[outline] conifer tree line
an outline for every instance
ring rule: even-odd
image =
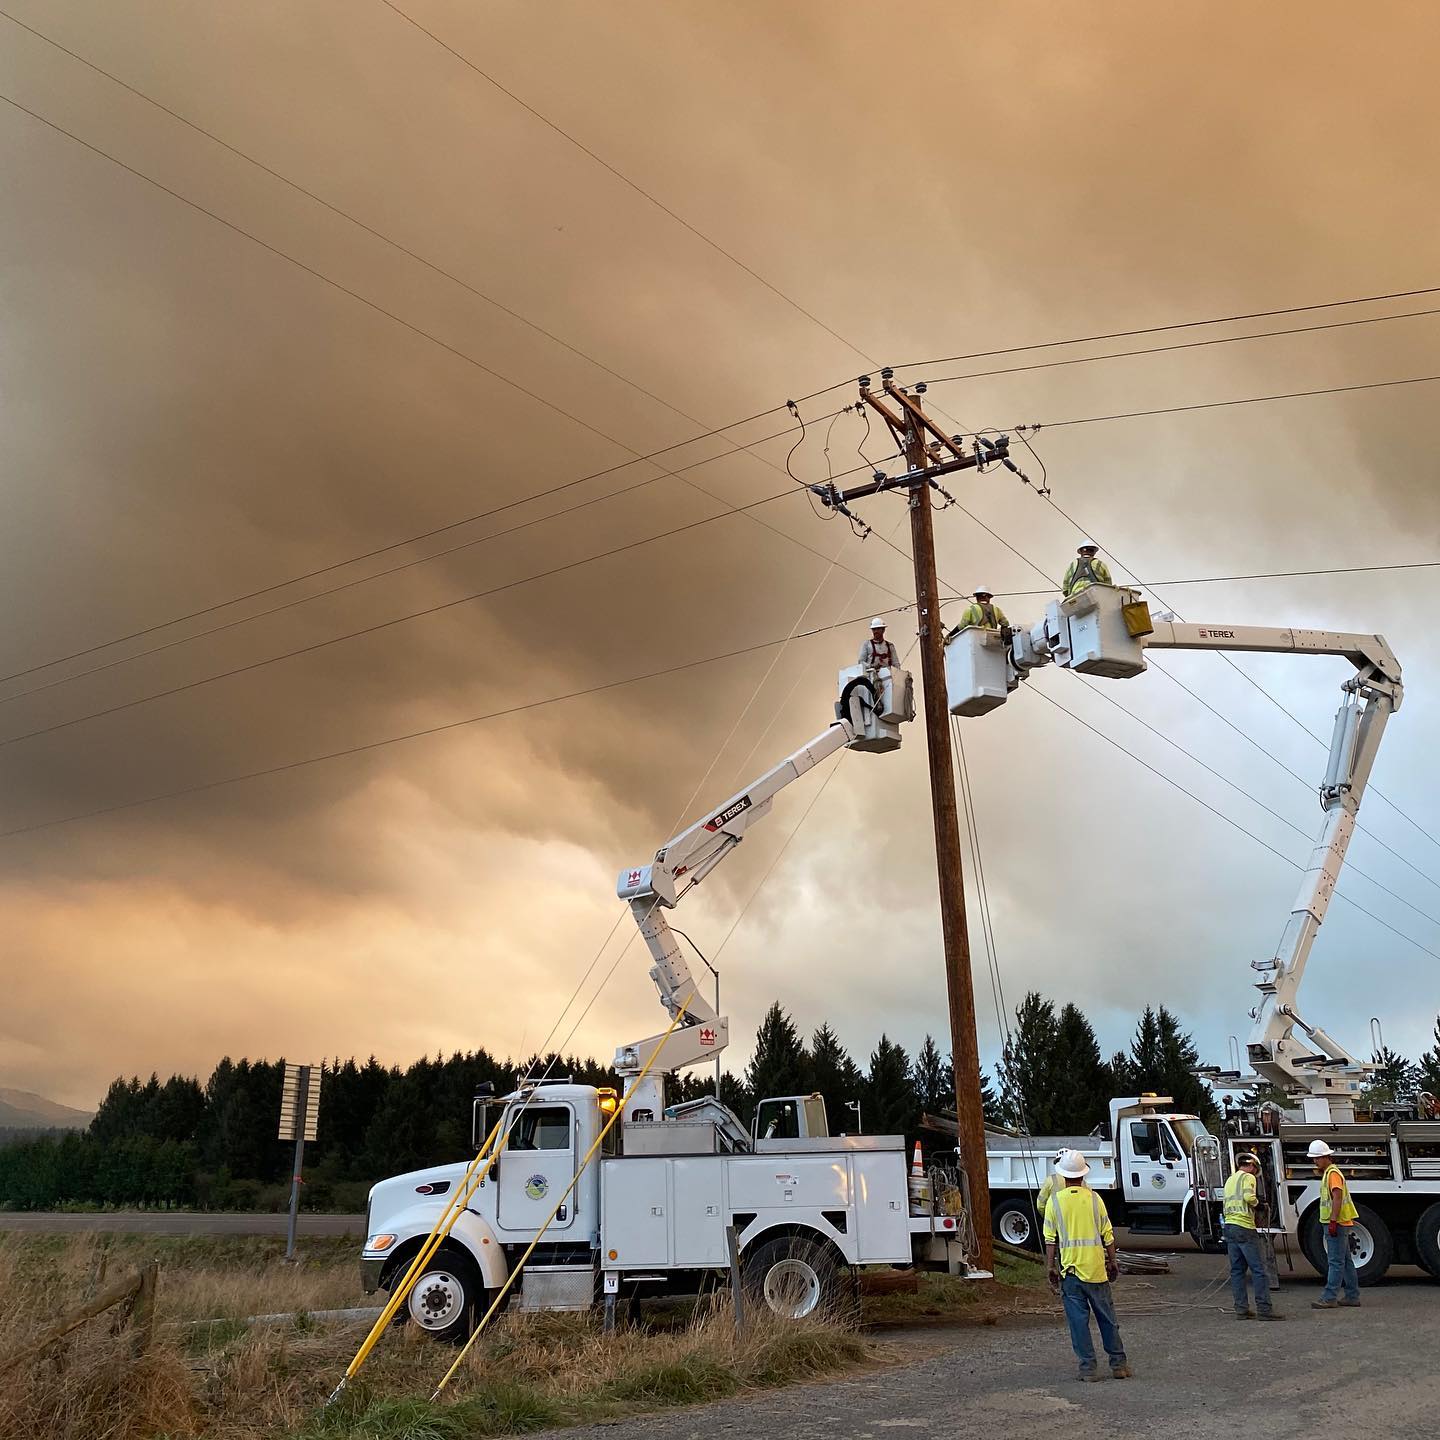
[[[115,1079],[86,1132],[32,1134],[0,1145],[0,1208],[29,1209],[100,1206],[281,1210],[287,1203],[292,1146],[276,1138],[284,1062],[225,1058],[204,1083],[186,1076]],[[471,1101],[486,1082],[504,1095],[522,1074],[546,1072],[545,1057],[516,1062],[481,1050],[419,1060],[405,1069],[351,1059],[326,1064],[317,1141],[307,1147],[305,1207],[314,1210],[362,1210],[370,1183],[385,1176],[464,1158],[470,1153]],[[1103,1060],[1093,1027],[1080,1009],[1030,992],[1017,1007],[994,1077],[980,1075],[986,1121],[1038,1135],[1088,1135],[1106,1120],[1111,1096],[1157,1092],[1214,1123],[1211,1095],[1192,1072],[1201,1057],[1176,1016],[1163,1005],[1142,1011],[1128,1047]],[[951,1059],[928,1034],[913,1056],[883,1032],[862,1066],[824,1022],[806,1039],[777,1001],[765,1013],[744,1075],[723,1074],[721,1096],[747,1123],[760,1097],[821,1093],[834,1131],[897,1134],[915,1138],[924,1115],[954,1112]],[[1440,1019],[1437,1015],[1433,1046],[1415,1062],[1385,1048],[1374,1057],[1377,1069],[1367,1097],[1373,1103],[1407,1098],[1424,1089],[1440,1096]],[[618,1076],[595,1059],[551,1056],[547,1071],[585,1084],[619,1086]],[[704,1070],[680,1076],[673,1099],[683,1101],[711,1093],[714,1077]]]

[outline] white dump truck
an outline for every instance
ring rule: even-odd
[[[674,1024],[671,1030],[619,1047],[614,1058],[623,1093],[543,1076],[502,1098],[497,1158],[407,1297],[405,1314],[422,1329],[449,1339],[468,1334],[481,1299],[497,1294],[532,1243],[538,1241],[510,1298],[520,1310],[579,1310],[616,1297],[695,1293],[729,1280],[731,1237],[747,1287],[776,1314],[801,1318],[833,1298],[853,1272],[865,1266],[926,1266],[960,1274],[968,1272],[961,1211],[911,1174],[902,1136],[832,1135],[820,1095],[763,1098],[750,1130],[716,1097],[667,1106],[665,1076],[716,1056],[728,1040],[728,1022],[700,993],[665,915],[740,842],[782,789],[841,748],[881,753],[899,747],[901,725],[915,716],[911,676],[900,668],[856,669],[841,671],[835,724],[664,846],[650,863],[621,873],[617,893],[628,903],[652,959],[651,977]],[[467,1175],[468,1162],[438,1165],[380,1182],[370,1191],[361,1275],[368,1291],[397,1284]],[[581,1168],[607,1121],[624,1104],[595,1161]],[[477,1101],[475,1137],[487,1134],[487,1102]]]
[[[1085,1156],[1091,1167],[1085,1183],[1103,1196],[1112,1221],[1133,1231],[1161,1235],[1191,1234],[1202,1245],[1210,1232],[1199,1210],[1211,1202],[1204,1186],[1198,1183],[1193,1161],[1199,1143],[1201,1154],[1218,1153],[1218,1143],[1198,1116],[1176,1112],[1169,1096],[1147,1095],[1110,1101],[1110,1140],[1097,1136],[1013,1135],[988,1132],[986,1139],[994,1237],[1017,1247],[1039,1251],[1041,1242],[1035,1195],[1061,1149],[1075,1149]]]

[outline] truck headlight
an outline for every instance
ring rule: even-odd
[[[392,1234],[380,1234],[369,1237],[365,1247],[367,1251],[385,1251],[395,1242],[396,1236]]]

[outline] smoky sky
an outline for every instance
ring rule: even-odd
[[[1434,15],[1414,6],[917,5],[892,15],[826,4],[400,6],[500,83],[495,86],[380,2],[287,6],[19,4],[0,26],[1,405],[6,674],[482,513],[488,518],[3,686],[0,740],[188,684],[188,690],[0,747],[1,829],[22,828],[506,709],[510,716],[0,841],[7,996],[0,1060],[6,1082],[86,1105],[117,1071],[205,1070],[223,1053],[416,1055],[475,1044],[513,1053],[540,1043],[615,922],[614,874],[822,728],[863,623],[625,685],[611,684],[899,606],[912,590],[901,502],[868,502],[869,540],[812,513],[784,466],[798,431],[783,411],[670,455],[681,474],[625,461],[877,366],[1439,284],[1433,237]],[[1044,673],[1002,711],[963,728],[996,942],[996,983],[976,941],[982,1048],[994,1055],[997,1010],[1032,988],[1084,1005],[1113,1049],[1145,1002],[1171,1003],[1214,1057],[1248,1026],[1252,971],[1285,924],[1307,849],[1317,824],[1323,747],[1216,656],[1171,655],[1162,667],[1232,723],[1156,673],[1120,686]],[[1125,573],[1149,581],[1434,560],[1440,528],[1433,385],[1064,427],[1068,419],[1436,373],[1437,316],[933,384],[936,411],[962,429],[1033,423],[1054,506],[1000,471],[966,478],[937,526],[941,577],[953,590],[1031,591],[1059,574],[1085,528]],[[918,730],[895,756],[848,755],[794,789],[676,918],[721,965],[737,1065],[770,998],[866,1052],[883,1029],[911,1047],[945,1014],[923,748]],[[1361,820],[1415,868],[1360,834],[1343,890],[1321,936],[1304,992],[1305,1014],[1360,1049],[1373,1011],[1392,1045],[1421,1049],[1440,1000],[1440,848],[1376,795]],[[1407,693],[1374,772],[1380,790],[1436,836],[1434,571],[1158,587],[1188,619],[1384,631],[1406,668]],[[618,931],[556,1034],[600,1054],[657,1026],[646,964]],[[1420,298],[905,371],[913,379],[1432,307]],[[886,456],[839,389],[808,402],[793,472],[808,481]],[[1345,665],[1250,656],[1237,665],[1326,738]],[[107,663],[459,544],[451,554],[120,664]],[[1187,798],[1080,721],[1186,787]],[[1042,598],[1014,598],[1012,619],[1039,616]]]

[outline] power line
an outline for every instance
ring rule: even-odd
[[[1373,565],[1336,567],[1189,577],[1152,582],[1156,585],[1175,586],[1240,582],[1286,578],[1325,577],[1354,574],[1431,569],[1440,568],[1440,559],[1431,561],[1399,562]],[[997,596],[1003,598],[1028,598],[1056,594],[1056,587],[1052,586],[1045,589],[1017,591],[997,591]]]
[[[1212,338],[1026,364],[971,372],[929,380],[928,385],[935,386],[982,378],[1084,365],[1103,361],[1144,356],[1310,333],[1382,323],[1389,321],[1440,315],[1440,307],[1422,310],[1328,322],[1311,326]]]
[[[1328,749],[1327,742],[1313,731],[1231,657],[1222,651],[1216,651],[1223,661],[1317,744]],[[1375,785],[1368,788],[1436,847],[1440,849],[1440,841],[1403,810]],[[1046,501],[1073,527],[1083,535],[1089,534],[1049,496]],[[1152,585],[1136,578],[1135,584],[1150,591],[1161,604],[1168,603]],[[1137,571],[1120,561],[1117,554],[1107,548],[1107,552],[1120,568],[1136,577]]]
[[[0,839],[26,834],[283,773],[339,759],[521,713],[717,663],[859,623],[865,617],[863,613],[845,620],[681,663],[531,701],[272,766],[204,782],[55,819],[0,831]],[[881,613],[892,614],[914,607],[906,606]]]
[[[545,579],[660,541],[688,532],[799,493],[791,489],[636,540],[520,578],[415,610],[338,635],[174,686],[4,738],[0,743],[2,748],[134,708],[262,668],[290,658],[313,653],[339,643],[375,633]]]
[[[870,356],[737,256],[695,226],[619,169],[440,37],[390,0],[381,0],[386,7],[536,119],[715,252],[721,255],[826,333],[870,364],[876,364]]]
[[[334,585],[93,666],[1,697],[0,706],[116,667],[214,635],[335,594],[564,517],[587,508],[682,475],[684,471],[714,463],[729,456],[716,456],[657,476],[653,476],[528,521],[469,540]],[[858,577],[899,599],[897,593],[863,575]],[[823,559],[827,556],[797,539],[793,542]],[[526,502],[513,502],[486,513],[494,514]],[[777,437],[773,435],[753,442],[758,445]],[[857,573],[842,565],[850,573]]]
[[[1292,859],[1238,822],[1162,771],[1155,767],[1041,690],[1032,687],[1032,692],[1137,763],[1143,768],[1253,841],[1293,869],[1303,871],[1306,867]],[[1333,893],[1364,915],[1416,948],[1438,960],[1440,953],[1401,931],[1355,901],[1336,887]]]
[[[1092,416],[1071,418],[1025,427],[1031,431],[1100,423],[1178,413],[1207,410],[1294,399],[1371,390],[1440,381],[1440,375],[1429,375],[1265,395]]]
[[[148,175],[114,155],[1,92],[0,99],[12,107],[173,198],[179,202],[258,245],[263,249],[415,334],[519,393],[623,450],[631,448],[602,430],[515,381],[482,361],[273,245],[254,233]],[[644,460],[650,460],[682,446],[720,434],[741,424],[783,410],[785,406],[776,406],[701,435],[692,436],[643,457],[631,451],[632,458],[618,465],[526,498],[534,499]],[[262,588],[238,599],[250,598],[342,566],[468,523],[468,519],[439,527],[422,535],[379,548],[275,585]],[[19,678],[67,659],[77,658],[126,639],[134,638],[179,621],[170,620],[99,645],[91,646],[63,657],[18,671],[0,680]],[[183,618],[193,618],[237,601],[231,600],[193,612]]]
[[[914,369],[995,357],[1001,355],[1136,337],[1141,335],[1197,328],[1256,319],[1271,318],[1363,304],[1413,298],[1440,293],[1440,286],[1416,288],[1302,305],[1240,313],[1067,338],[908,362],[895,368]]]

